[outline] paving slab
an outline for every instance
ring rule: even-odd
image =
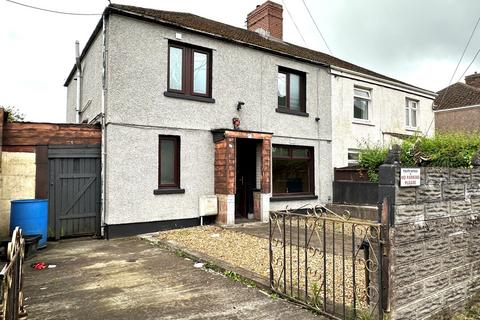
[[[77,239],[52,243],[26,264],[24,288],[29,319],[157,319],[322,319],[309,311],[280,299],[273,300],[267,294],[234,281],[220,274],[200,268],[194,268],[194,261],[180,257],[169,251],[137,238],[110,240],[87,240]],[[37,270],[30,268],[29,264],[38,261],[43,261],[57,266],[51,269]]]

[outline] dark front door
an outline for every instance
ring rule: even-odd
[[[248,213],[253,213],[253,193],[256,187],[256,149],[258,140],[244,139],[237,138],[236,147],[236,186],[235,209],[236,217],[241,218],[247,218]]]
[[[48,194],[49,206],[49,237],[57,238],[85,235],[100,235],[100,226],[101,170],[100,147],[96,146],[55,146],[48,149],[49,164],[49,190]]]

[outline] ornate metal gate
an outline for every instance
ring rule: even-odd
[[[11,242],[9,242],[7,250],[7,261],[4,267],[0,271],[0,320],[18,320],[27,318],[27,313],[25,309],[23,297],[23,272],[24,250],[24,241],[21,230],[17,227],[13,233]]]
[[[270,227],[270,283],[273,290],[285,298],[295,301],[333,319],[364,319],[383,318],[382,297],[382,240],[382,225],[378,223],[351,219],[347,214],[339,215],[321,206],[311,208],[270,212]]]

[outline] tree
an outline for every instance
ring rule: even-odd
[[[0,106],[0,108],[4,108],[5,111],[8,115],[7,122],[20,122],[24,120],[25,118],[25,114],[21,113],[19,109],[14,106],[5,106],[7,107]]]

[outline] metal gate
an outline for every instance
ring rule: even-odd
[[[79,146],[49,146],[48,154],[49,162],[49,237],[59,238],[86,235],[100,235],[100,209],[101,187],[101,163],[99,146],[83,145]]]
[[[378,223],[351,219],[346,215],[338,215],[324,207],[317,206],[306,210],[288,210],[271,212],[269,221],[270,225],[269,249],[270,257],[270,283],[272,290],[284,297],[302,304],[322,314],[334,319],[383,319],[382,294],[382,225]]]

